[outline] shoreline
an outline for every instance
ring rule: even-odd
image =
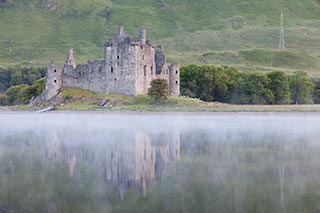
[[[113,106],[107,107],[100,107],[91,102],[75,102],[58,105],[53,110],[46,107],[50,111],[45,111],[46,108],[32,107],[26,105],[14,106],[4,106],[0,107],[0,114],[15,114],[50,113],[65,113],[72,114],[76,113],[81,114],[216,114],[214,115],[223,114],[264,114],[262,115],[271,114],[320,114],[320,104],[300,105],[235,105],[216,102],[203,102],[197,103],[192,100],[183,100],[179,102],[171,104],[170,103],[159,105],[148,104],[144,103],[140,104],[125,104],[121,102]]]
[[[83,110],[79,111],[75,110],[61,111],[54,111],[39,113],[36,111],[6,111],[0,110],[0,115],[19,115],[28,114],[28,115],[32,114],[39,115],[43,114],[47,115],[62,114],[68,114],[73,115],[77,114],[82,115],[90,114],[111,115],[171,115],[192,116],[196,115],[203,116],[207,115],[226,116],[275,116],[279,115],[288,116],[320,116],[320,111],[297,111],[291,112],[285,111],[279,112],[281,111],[258,112],[254,111],[238,111],[234,112],[230,111],[195,111],[191,112],[173,111],[164,112],[154,111],[117,111],[95,110]]]

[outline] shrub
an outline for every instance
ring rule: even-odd
[[[156,102],[160,102],[166,100],[169,95],[169,86],[167,80],[160,78],[152,80],[150,84],[151,86],[148,91],[148,95],[152,97]]]
[[[8,98],[5,94],[1,93],[0,94],[0,104],[1,106],[5,106],[8,105]]]

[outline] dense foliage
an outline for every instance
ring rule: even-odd
[[[316,80],[312,81],[304,71],[297,71],[291,77],[281,71],[272,71],[266,74],[255,72],[240,72],[234,68],[224,68],[213,66],[204,65],[200,66],[190,65],[181,68],[181,95],[197,98],[206,101],[216,101],[237,104],[287,104],[291,103],[298,104],[308,104],[313,103],[313,99],[318,103],[320,99],[319,84]],[[314,88],[314,84],[318,85],[317,89],[313,94]]]
[[[298,71],[293,74],[295,75],[290,78],[290,83],[291,95],[293,103],[300,104],[308,104],[313,103],[312,97],[312,93],[314,88],[314,85],[310,78],[308,77],[306,73],[301,71]]]
[[[45,75],[45,68],[22,67],[24,68],[18,67],[11,68],[5,69],[0,68],[0,105],[6,105],[27,104],[32,97],[36,97],[41,94],[45,87],[45,79],[43,78]]]
[[[152,80],[150,84],[151,86],[148,91],[148,95],[152,97],[156,102],[160,102],[166,99],[169,95],[169,86],[167,80],[160,78]]]
[[[42,78],[45,76],[45,68],[24,67],[12,67],[14,68],[10,68],[6,69],[0,68],[0,93],[2,93],[6,91],[9,87],[23,84],[32,85],[35,80]]]
[[[0,105],[13,105],[28,104],[31,99],[36,97],[40,95],[41,93],[45,88],[45,80],[46,79],[42,78],[37,80],[30,86],[25,84],[23,84],[15,86],[11,86],[4,94],[0,93]]]

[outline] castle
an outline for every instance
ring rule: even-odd
[[[119,31],[116,37],[105,44],[104,51],[104,60],[100,61],[96,60],[90,61],[86,64],[81,64],[77,65],[73,53],[72,49],[69,50],[67,59],[63,67],[57,66],[52,62],[47,68],[46,85],[46,89],[43,94],[44,100],[50,100],[56,96],[62,87],[80,88],[101,93],[109,93],[124,94],[134,96],[147,93],[150,86],[151,81],[157,78],[162,78],[167,80],[169,84],[170,94],[177,97],[180,93],[180,68],[178,64],[170,64],[166,63],[166,58],[161,46],[155,47],[154,43],[146,39],[146,30],[142,30],[139,39],[131,39],[125,32],[121,25]]]

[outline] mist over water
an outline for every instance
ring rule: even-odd
[[[0,114],[0,212],[244,212],[320,212],[320,114],[164,114],[114,114],[92,113],[57,113],[41,114],[20,113],[16,114]]]

